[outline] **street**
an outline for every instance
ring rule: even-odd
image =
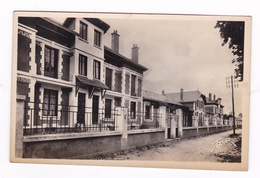
[[[211,135],[194,138],[190,138],[181,140],[169,141],[165,143],[150,146],[140,147],[131,150],[118,152],[113,154],[101,155],[95,158],[96,159],[130,160],[153,160],[176,161],[187,161],[210,162],[241,162],[241,129],[235,131],[238,136],[232,137],[229,136],[234,132],[228,131]]]

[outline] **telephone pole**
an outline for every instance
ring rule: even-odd
[[[238,88],[239,84],[238,86],[238,80],[234,80],[234,76],[232,74],[231,77],[226,77],[226,82],[227,86],[225,87],[230,88],[231,88],[232,94],[232,107],[233,123],[233,135],[235,135],[235,115],[234,100],[234,87],[237,88]],[[228,80],[230,79],[231,81]]]

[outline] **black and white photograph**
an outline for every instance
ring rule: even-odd
[[[44,163],[71,164],[141,167],[204,169],[223,170],[237,170],[244,171],[248,169],[248,145],[250,80],[251,16],[217,16],[195,15],[145,14],[96,13],[26,12],[18,11],[14,12],[13,33],[12,109],[11,118],[11,162]]]

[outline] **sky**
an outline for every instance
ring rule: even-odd
[[[125,19],[115,19],[107,18],[102,20],[109,24],[110,28],[104,36],[104,44],[111,48],[111,33],[116,29],[120,37],[120,43],[119,52],[126,57],[131,58],[131,49],[133,44],[137,44],[139,48],[139,63],[149,68],[144,74],[143,85],[143,89],[159,93],[164,89],[166,93],[179,92],[181,87],[186,91],[191,91],[198,90],[206,96],[210,93],[215,94],[216,98],[220,97],[224,106],[224,113],[228,113],[232,111],[231,98],[231,89],[226,89],[226,77],[234,73],[235,65],[231,62],[234,57],[227,46],[221,46],[222,41],[218,29],[214,28],[216,20],[191,20],[187,18],[186,20],[166,19],[137,19],[133,18]],[[237,116],[242,111],[241,104],[242,100],[241,89],[236,87],[235,92],[235,112]],[[55,20],[63,21],[63,19],[57,19]]]

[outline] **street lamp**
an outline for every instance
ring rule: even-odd
[[[233,120],[233,135],[235,135],[235,117],[234,102],[234,88],[238,88],[239,87],[238,82],[238,80],[233,78],[235,77],[232,75],[230,76],[232,77],[226,77],[226,87],[227,89],[231,88],[232,92],[232,104]]]

